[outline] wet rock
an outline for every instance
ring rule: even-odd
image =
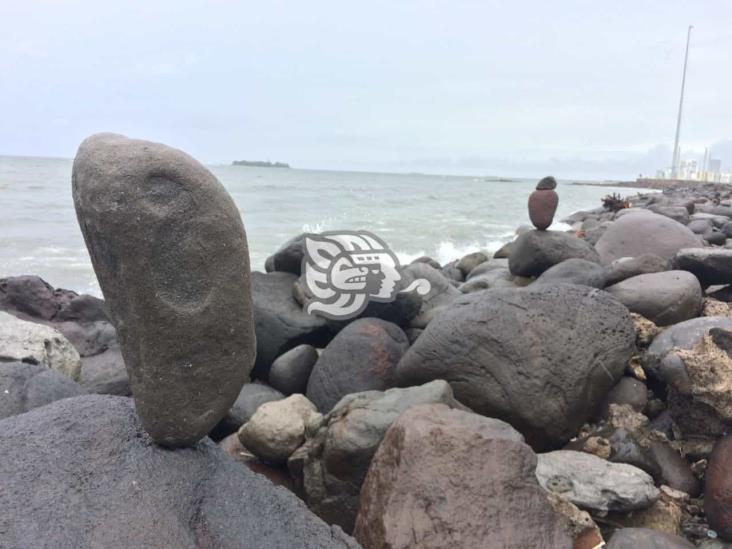
[[[297,279],[296,275],[283,272],[274,272],[266,274],[255,272],[251,274],[257,354],[253,375],[260,379],[268,379],[270,368],[275,359],[294,347],[306,343],[317,347],[324,346],[332,336],[324,318],[306,313],[293,296],[293,285]]]
[[[615,532],[607,545],[606,549],[693,549],[694,545],[682,538],[648,528],[623,528]]]
[[[384,392],[370,391],[349,395],[341,400],[331,412],[325,416],[318,430],[293,454],[288,462],[288,468],[303,489],[309,508],[330,524],[337,524],[349,532],[353,529],[358,507],[359,492],[372,458],[388,428],[405,409],[418,404],[442,403],[452,408],[464,409],[454,398],[447,382],[440,380],[420,386],[401,389],[391,389]]]
[[[723,539],[732,542],[732,435],[728,435],[717,442],[710,457],[705,477],[705,494],[704,509],[711,528]]]
[[[538,277],[534,283],[536,285],[561,282],[566,283],[584,285],[600,289],[604,288],[605,282],[605,273],[603,267],[596,263],[582,259],[576,258],[572,258],[566,260],[551,267],[545,271]]]
[[[321,412],[326,413],[345,395],[369,390],[384,390],[396,386],[396,365],[409,347],[406,335],[397,325],[374,318],[363,318],[353,322],[343,329],[323,351],[314,366],[308,382],[306,394]]]
[[[207,169],[185,153],[163,145],[112,134],[97,134],[82,142],[73,165],[72,184],[77,217],[119,339],[137,409],[144,426],[158,444],[173,447],[191,445],[208,433],[228,410],[248,376],[254,360],[254,338],[247,243],[239,211],[225,189]]]
[[[673,263],[675,268],[691,272],[698,278],[701,284],[705,287],[716,284],[728,284],[732,279],[732,249],[706,248],[686,248],[679,251],[673,258]]]
[[[306,234],[304,233],[291,239],[281,246],[279,250],[272,255],[268,257],[265,263],[265,270],[268,272],[278,271],[291,273],[299,276],[301,273],[301,268],[305,253],[305,240]]]
[[[298,393],[304,394],[306,392],[308,380],[318,357],[317,349],[307,344],[302,344],[286,352],[277,358],[273,363],[269,373],[269,384],[275,389],[286,395]]]
[[[595,246],[603,264],[607,265],[617,259],[625,257],[634,257],[650,253],[669,260],[682,248],[700,246],[700,238],[683,225],[667,217],[648,212],[625,215],[616,220],[605,232]]]
[[[42,365],[19,362],[0,362],[0,419],[23,413],[35,408],[63,399],[81,395],[86,393],[76,382],[54,370]]]
[[[456,268],[461,271],[461,272],[465,278],[474,268],[490,259],[488,255],[483,252],[474,252],[462,257],[456,264]]]
[[[171,547],[191,549],[198,547],[239,548],[243,546],[289,549],[293,547],[334,548],[358,547],[338,529],[329,527],[310,513],[299,499],[238,464],[207,438],[194,447],[169,451],[154,444],[141,425],[130,398],[89,395],[59,401],[0,421],[0,476],[3,486],[0,498],[0,526],[5,548],[50,547],[102,547],[109,549],[136,547]]]
[[[78,381],[80,375],[81,365],[79,354],[67,339],[58,331],[48,326],[22,320],[4,312],[0,312],[0,364],[4,362],[21,362],[38,365],[54,370],[73,380]]]
[[[669,260],[653,254],[643,254],[635,257],[626,257],[615,260],[605,267],[606,284],[611,285],[639,275],[666,271],[669,267]]]
[[[471,548],[485,546],[486,540],[494,547],[571,547],[574,540],[565,517],[552,506],[533,476],[537,458],[517,432],[503,422],[448,408],[443,405],[424,405],[410,408],[391,425],[373,459],[361,493],[359,512],[354,535],[364,547]]]
[[[524,434],[533,446],[550,447],[564,443],[576,434],[583,422],[596,412],[607,393],[620,378],[635,347],[633,326],[626,308],[608,294],[583,286],[559,284],[510,290],[492,290],[466,295],[435,318],[398,364],[399,383],[404,386],[422,383],[436,379],[445,379],[452,385],[456,398],[479,413],[507,421]],[[541,345],[541,353],[536,352],[536,345]]]
[[[556,264],[571,258],[577,258],[598,263],[599,258],[594,248],[585,241],[567,233],[554,231],[537,231],[525,232],[515,240],[509,260],[509,267],[512,274],[520,276],[537,276]]]
[[[605,288],[605,290],[634,312],[640,314],[660,326],[675,324],[699,316],[701,312],[702,300],[702,290],[696,277],[685,271],[666,271],[668,272],[639,275]]]
[[[296,394],[281,400],[273,401],[262,404],[248,421],[238,431],[239,440],[243,445],[261,459],[275,463],[286,463],[291,454],[305,441],[306,426],[312,422],[319,422],[321,417],[312,403],[302,395]]]
[[[647,508],[659,498],[659,493],[650,475],[636,467],[626,464],[612,463],[587,453],[568,450],[559,450],[552,452],[538,455],[538,464],[536,470],[536,476],[544,489],[562,496],[581,508],[599,511],[628,511]]]
[[[250,451],[242,445],[236,433],[234,433],[221,440],[218,445],[221,449],[239,463],[245,466],[250,470],[267,478],[275,485],[284,487],[299,496],[287,469],[261,460]]]

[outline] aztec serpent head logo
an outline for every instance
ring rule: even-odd
[[[417,291],[421,295],[428,294],[431,284],[425,279],[414,280],[407,288],[399,289],[397,283],[402,280],[401,268],[395,255],[380,238],[368,232],[337,231],[310,235],[306,235],[303,268],[307,288],[313,297],[306,307],[306,311],[333,319],[345,319],[355,317],[364,310],[369,301],[382,302],[392,302],[399,292]]]

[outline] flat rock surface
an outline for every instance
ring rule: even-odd
[[[128,549],[132,547],[196,549],[203,547],[239,549],[245,547],[290,549],[294,547],[321,548],[356,548],[356,544],[339,531],[328,526],[312,514],[299,499],[237,463],[207,438],[194,447],[171,450],[157,446],[144,431],[136,415],[131,398],[90,395],[61,401],[0,421],[0,544],[4,549],[102,547],[109,549]]]

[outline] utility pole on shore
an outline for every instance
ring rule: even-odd
[[[693,29],[693,25],[689,25],[687,33],[687,39],[684,62],[683,69],[681,90],[675,137],[672,165],[672,178],[674,179],[678,178],[680,159],[680,151],[679,144],[680,132],[685,85],[686,74],[691,30]]]

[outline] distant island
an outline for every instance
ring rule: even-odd
[[[290,168],[289,164],[285,163],[278,162],[260,161],[252,161],[241,160],[237,161],[233,161],[232,164],[234,166],[262,167],[267,168]]]

